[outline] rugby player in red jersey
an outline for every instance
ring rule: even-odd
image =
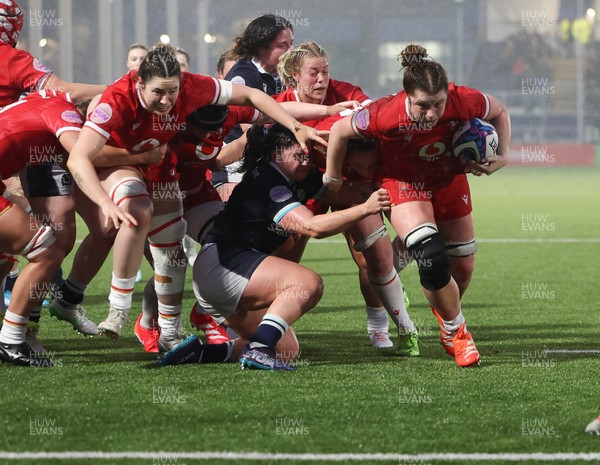
[[[507,109],[500,101],[477,90],[448,83],[447,73],[439,63],[427,58],[427,51],[419,45],[410,45],[401,52],[402,65],[405,69],[402,92],[380,99],[333,126],[330,136],[324,182],[334,189],[342,183],[342,163],[349,138],[379,139],[383,160],[375,176],[382,187],[388,189],[393,205],[389,219],[405,247],[417,262],[423,289],[441,325],[441,340],[446,351],[454,356],[458,366],[469,366],[480,363],[480,356],[467,329],[460,302],[471,278],[476,247],[470,194],[465,172],[491,174],[504,166],[510,141],[510,119]],[[452,153],[451,144],[454,131],[461,123],[475,117],[490,121],[496,128],[499,138],[498,155],[489,157],[484,165],[471,161],[466,168]],[[389,250],[383,258],[372,262],[380,264],[379,270],[369,270],[373,276],[379,276],[383,283],[393,273],[391,255]]]
[[[0,360],[18,365],[33,366],[51,366],[52,362],[45,356],[43,348],[36,339],[37,323],[28,328],[28,321],[31,311],[40,308],[53,278],[66,254],[72,249],[75,238],[75,219],[71,177],[64,169],[57,166],[66,164],[67,152],[74,146],[83,123],[82,117],[70,100],[69,95],[52,91],[41,91],[3,108],[0,112],[0,174],[3,180],[22,170],[28,164],[41,167],[35,179],[25,178],[24,190],[37,198],[31,202],[33,210],[32,216],[11,202],[0,196],[0,265],[10,268],[14,255],[21,255],[30,262],[22,269],[13,289],[10,307],[6,312],[0,334]],[[40,192],[54,197],[55,201],[49,202]],[[0,182],[0,190],[4,192],[4,183]]]
[[[148,235],[155,266],[155,288],[158,295],[162,350],[168,350],[171,345],[179,342],[181,302],[185,275],[185,261],[181,240],[186,230],[181,200],[174,167],[163,164],[154,168],[142,169],[124,164],[100,170],[97,175],[93,162],[105,144],[126,149],[135,153],[163,146],[185,127],[187,117],[193,110],[208,104],[228,104],[254,105],[270,117],[292,128],[304,150],[309,139],[323,141],[313,129],[303,126],[263,92],[208,77],[181,72],[174,48],[159,44],[147,54],[137,73],[131,72],[109,87],[91,114],[69,159],[69,167],[82,191],[101,209],[107,224],[117,229],[114,247],[109,316],[98,327],[103,333],[112,337],[119,337],[128,318],[136,272],[141,262],[144,240]]]

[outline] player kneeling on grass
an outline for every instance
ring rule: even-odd
[[[217,345],[203,345],[196,336],[187,339],[177,347],[163,356],[158,363],[164,365],[188,363],[212,363],[240,360],[242,367],[272,370],[293,368],[293,361],[300,353],[299,342],[290,326],[319,302],[323,291],[323,282],[318,274],[294,262],[270,255],[293,233],[319,238],[327,237],[339,233],[364,218],[391,209],[387,191],[381,189],[371,195],[366,202],[347,209],[315,216],[304,205],[310,197],[321,197],[326,191],[321,181],[322,175],[314,166],[309,156],[303,154],[291,131],[277,124],[267,130],[261,126],[254,126],[249,131],[242,169],[246,174],[234,191],[225,208],[217,217],[213,228],[208,234],[194,266],[193,283],[195,296],[203,310],[217,318],[223,317],[228,325],[240,335],[238,339]]]

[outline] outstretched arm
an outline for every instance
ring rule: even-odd
[[[281,124],[293,132],[295,136],[305,153],[309,153],[306,144],[307,140],[314,140],[326,146],[327,142],[322,139],[314,128],[310,128],[299,123],[297,120],[284,110],[284,108],[268,95],[262,91],[245,86],[237,85],[232,85],[232,95],[229,104],[240,105],[252,105],[271,119]]]
[[[372,194],[364,203],[343,210],[317,215],[313,215],[311,211],[304,206],[299,206],[293,209],[284,216],[278,224],[284,229],[291,232],[311,237],[318,238],[328,237],[343,231],[357,222],[371,215],[390,210],[391,204],[387,190],[380,189]]]
[[[360,137],[353,131],[351,120],[351,115],[338,121],[332,126],[329,138],[329,144],[327,149],[326,166],[326,170],[323,176],[323,181],[324,185],[334,192],[340,189],[343,179],[342,168],[346,153],[349,139],[357,139]]]

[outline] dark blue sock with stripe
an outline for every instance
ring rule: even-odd
[[[266,314],[263,318],[257,330],[253,335],[250,341],[249,348],[252,349],[262,347],[268,347],[274,350],[278,342],[285,333],[289,326],[283,318],[273,314]]]

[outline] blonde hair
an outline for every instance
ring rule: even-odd
[[[327,58],[327,53],[318,43],[309,41],[298,45],[290,49],[281,56],[278,63],[277,70],[280,78],[283,84],[294,89],[296,86],[296,82],[292,76],[293,72],[299,72],[305,58],[318,58],[322,57]]]

